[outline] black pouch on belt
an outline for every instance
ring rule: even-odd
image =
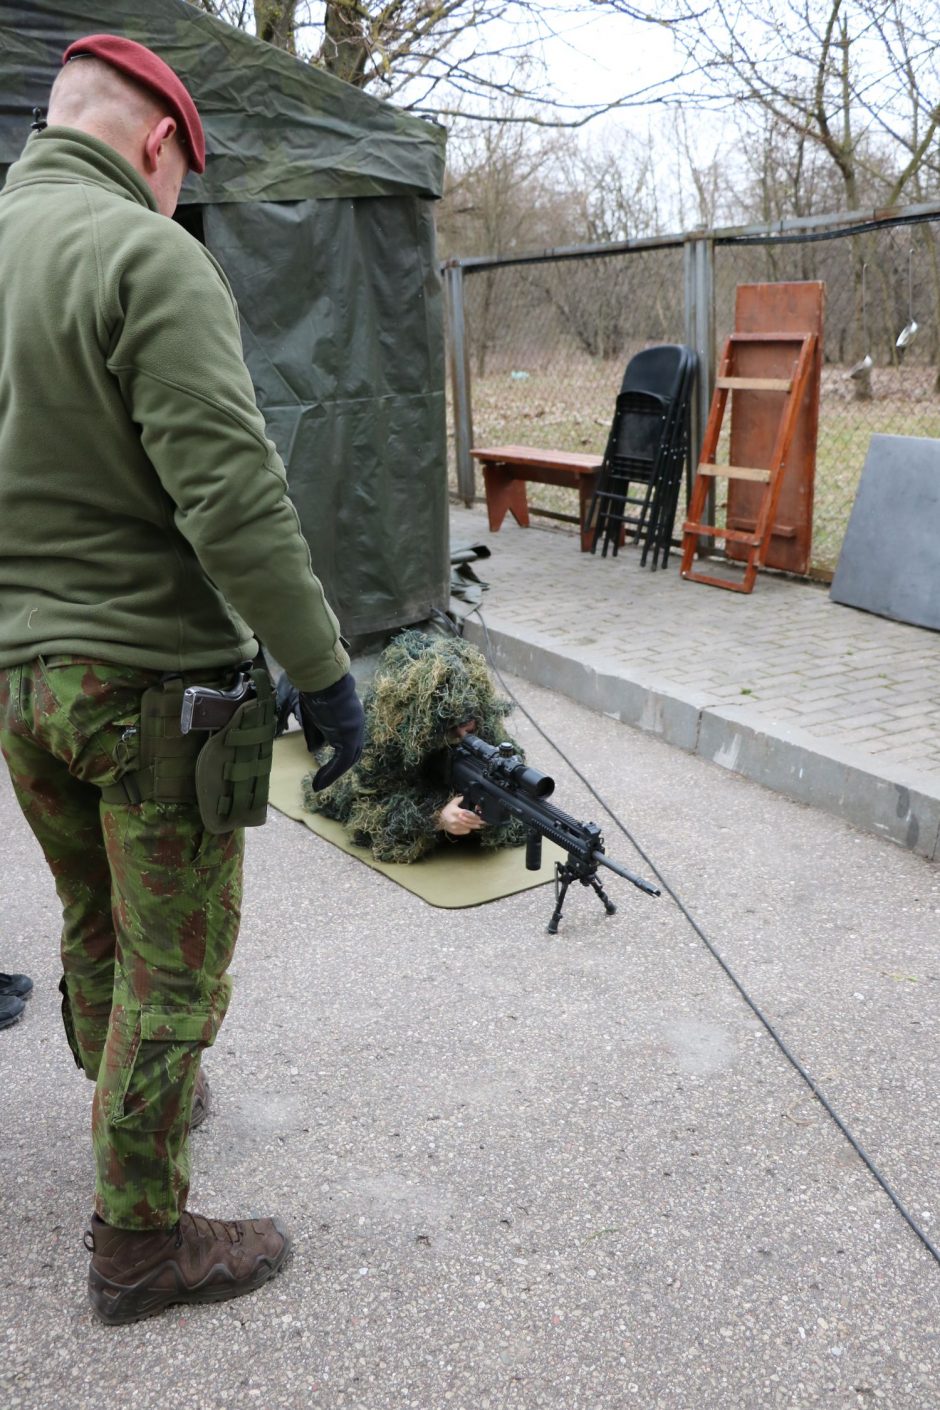
[[[253,690],[251,696],[238,705],[225,725],[209,735],[198,752],[195,768],[195,793],[203,823],[209,832],[219,834],[241,827],[262,825],[265,821],[276,724],[276,708],[270,679],[265,669],[253,668],[250,673]]]

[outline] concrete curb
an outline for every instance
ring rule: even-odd
[[[934,776],[891,766],[879,768],[875,759],[858,751],[820,739],[761,714],[754,704],[714,705],[704,693],[642,672],[611,672],[608,659],[588,648],[561,653],[549,637],[487,618],[489,644],[496,666],[535,684],[547,687],[586,707],[640,729],[798,801],[829,812],[856,827],[888,839],[931,860],[940,860],[940,785]],[[486,643],[482,625],[474,618],[465,618],[465,637],[483,649]]]

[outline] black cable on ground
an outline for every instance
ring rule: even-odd
[[[486,657],[502,687],[532,726],[573,772],[625,836],[652,872],[706,948],[788,1061],[799,1075],[911,1229],[939,1265],[940,1250],[911,1214],[880,1170],[837,1112],[818,1084],[744,987],[731,968],[638,841],[597,791],[520,702],[507,684],[495,663],[489,632],[481,611],[478,607],[470,614],[478,617],[484,633]]]

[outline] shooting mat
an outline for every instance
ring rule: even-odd
[[[831,589],[831,600],[913,625],[940,630],[940,440],[875,434],[871,440]]]
[[[552,843],[543,841],[542,867],[537,873],[525,870],[524,847],[491,851],[475,848],[442,846],[428,858],[412,865],[377,862],[369,850],[352,844],[342,824],[303,809],[301,786],[303,777],[310,771],[311,761],[300,730],[283,735],[275,743],[268,802],[279,811],[300,822],[316,834],[417,895],[431,905],[443,908],[465,908],[480,905],[553,880],[555,860],[564,860],[564,853]]]

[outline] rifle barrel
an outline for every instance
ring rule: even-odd
[[[592,860],[596,863],[607,867],[623,878],[629,881],[648,895],[657,897],[661,895],[661,891],[650,882],[635,874],[609,858],[603,852],[593,851]]]

